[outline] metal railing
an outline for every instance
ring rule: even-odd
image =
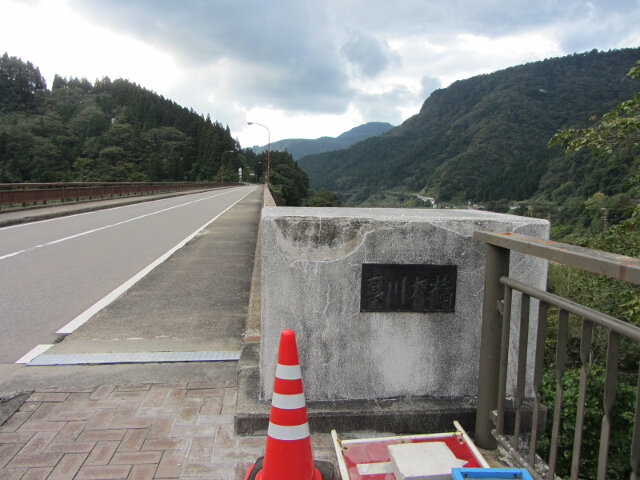
[[[571,479],[577,479],[579,471],[592,338],[594,325],[608,330],[608,341],[603,398],[603,414],[599,448],[597,479],[606,479],[611,431],[611,415],[615,402],[620,338],[625,337],[640,343],[640,329],[636,326],[563,298],[524,284],[509,277],[510,252],[515,251],[640,285],[640,259],[603,252],[517,234],[476,231],[473,238],[487,244],[478,397],[475,437],[476,443],[483,448],[494,449],[499,442],[520,466],[527,469],[537,479],[554,479],[558,452],[558,441],[562,418],[563,378],[566,368],[569,313],[582,318],[582,331],[580,343],[580,376],[572,456]],[[542,409],[541,392],[543,378],[547,312],[550,306],[556,306],[559,312],[555,364],[556,389],[554,405],[549,457],[544,471],[536,471],[536,448],[540,434],[539,421]],[[515,418],[513,436],[505,434],[506,391],[511,317],[511,300],[514,289],[522,293],[518,347],[516,362],[516,384],[513,399]],[[531,298],[539,299],[539,307],[533,371],[533,399],[529,445],[521,449],[520,441],[525,403],[530,306]],[[636,407],[630,461],[631,479],[637,479],[640,468],[640,381],[636,395]]]
[[[78,201],[86,199],[96,199],[108,197],[136,195],[142,195],[213,188],[224,186],[234,186],[240,184],[234,183],[206,182],[207,183],[183,182],[80,182],[76,183],[0,183],[0,205],[20,205],[24,207],[33,204],[41,204],[45,205],[49,202],[57,202]]]

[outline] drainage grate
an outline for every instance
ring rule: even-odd
[[[29,362],[28,365],[35,366],[101,364],[130,363],[155,363],[178,362],[199,362],[222,361],[232,361],[239,360],[240,356],[240,351],[197,351],[195,352],[142,352],[106,353],[62,354],[43,354],[38,356]]]

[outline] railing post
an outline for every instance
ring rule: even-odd
[[[496,442],[491,433],[492,429],[491,412],[497,408],[498,380],[500,361],[502,318],[497,306],[504,298],[504,288],[498,280],[503,276],[508,276],[510,251],[506,249],[487,244],[486,255],[484,293],[478,387],[478,400],[475,431],[475,441],[479,447],[487,449],[496,449]]]

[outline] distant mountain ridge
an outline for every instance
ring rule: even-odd
[[[309,155],[347,148],[356,143],[381,134],[386,132],[394,126],[385,122],[370,122],[365,124],[358,126],[336,137],[322,137],[315,139],[286,139],[271,143],[271,150],[288,151],[296,159]],[[251,149],[256,153],[260,153],[267,150],[267,145],[262,146],[255,146]]]
[[[374,195],[397,188],[435,197],[440,201],[457,200],[489,201],[502,199],[522,200],[544,192],[559,196],[576,193],[587,196],[623,180],[630,165],[618,165],[615,169],[601,165],[585,155],[580,160],[566,155],[561,147],[548,148],[549,139],[562,128],[587,126],[590,116],[603,114],[621,101],[630,98],[638,89],[638,83],[625,75],[640,57],[640,47],[603,52],[594,51],[522,65],[456,82],[446,88],[434,91],[424,103],[419,113],[385,134],[363,141],[344,150],[307,156],[299,160],[299,164],[309,175],[311,188],[324,188],[337,192],[351,204],[358,205]],[[607,181],[598,180],[598,175],[606,177]]]

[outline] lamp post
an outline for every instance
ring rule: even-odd
[[[233,153],[233,150],[227,150],[222,153],[221,164],[221,169],[220,173],[221,183],[223,183],[223,167],[224,157],[226,153]]]
[[[271,187],[270,186],[270,132],[269,128],[265,125],[255,122],[247,122],[248,125],[257,125],[262,127],[266,129],[268,133],[268,147],[267,168],[267,175],[266,180],[267,188]]]

